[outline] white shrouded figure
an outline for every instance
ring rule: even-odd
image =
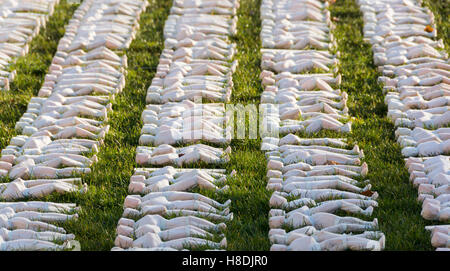
[[[30,239],[46,241],[52,242],[57,241],[61,241],[74,240],[76,235],[70,234],[64,234],[56,232],[48,231],[43,231],[39,232],[26,229],[9,230],[5,228],[0,228],[0,235],[5,241],[9,241],[25,239]]]
[[[85,193],[87,190],[87,186],[86,184],[81,188],[77,185],[72,184],[63,180],[51,180],[39,182],[39,180],[36,180],[35,184],[29,185],[21,179],[17,179],[12,182],[5,184],[0,184],[0,199],[8,200],[26,198],[37,198],[45,196],[55,192],[60,194],[65,193],[74,192],[78,192]]]

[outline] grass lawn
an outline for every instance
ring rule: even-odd
[[[354,117],[353,131],[347,136],[349,142],[357,143],[365,152],[369,170],[369,176],[374,190],[381,194],[373,216],[379,219],[380,228],[386,235],[386,250],[431,250],[429,234],[424,230],[424,226],[431,224],[420,217],[421,206],[416,200],[417,192],[408,181],[408,175],[394,136],[394,127],[386,116],[387,112],[381,87],[377,82],[378,74],[372,60],[370,45],[362,42],[362,16],[354,0],[338,0],[330,9],[332,16],[336,18],[336,28],[334,32],[341,55],[341,73],[343,77],[342,89],[349,94],[350,115]],[[74,202],[83,208],[78,221],[66,223],[64,227],[80,241],[83,250],[110,250],[113,245],[117,223],[122,214],[122,205],[127,193],[129,179],[133,172],[135,153],[142,125],[140,116],[145,106],[145,95],[153,77],[163,46],[163,27],[173,0],[158,0],[153,2],[141,16],[139,33],[127,53],[129,66],[126,86],[123,92],[117,96],[108,122],[111,128],[98,155],[99,161],[92,168],[92,174],[82,178],[89,186],[89,192],[83,195],[71,194],[60,196],[52,195],[43,199],[59,202]],[[231,144],[233,151],[230,163],[225,166],[227,170],[236,169],[237,176],[229,180],[230,191],[213,197],[219,200],[232,199],[231,209],[234,213],[234,220],[228,223],[227,236],[229,250],[267,250],[271,247],[267,237],[270,192],[266,190],[266,162],[258,140],[233,140]],[[16,65],[18,76],[10,92],[0,92],[0,148],[7,146],[11,137],[15,135],[14,126],[25,110],[29,99],[38,92],[59,40],[64,35],[64,28],[76,7],[69,5],[63,0],[50,20],[46,30],[33,40],[30,54],[20,59]],[[262,90],[259,78],[261,59],[259,33],[261,29],[259,15],[260,0],[241,0],[237,36],[232,38],[237,45],[239,66],[233,78],[234,84],[232,103],[259,103]],[[448,36],[448,5],[442,5],[440,0],[430,1],[434,12],[441,12],[441,16],[436,16],[441,37]],[[321,133],[313,136],[338,135],[331,133]]]

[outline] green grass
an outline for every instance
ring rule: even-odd
[[[386,235],[386,250],[431,250],[429,234],[424,230],[424,226],[430,224],[420,217],[421,206],[416,200],[417,192],[408,181],[408,174],[404,166],[399,147],[395,142],[393,125],[386,117],[387,109],[383,102],[384,96],[377,81],[378,74],[372,60],[371,46],[362,41],[362,18],[354,0],[340,0],[331,7],[332,16],[337,18],[335,34],[341,54],[340,70],[343,77],[342,89],[348,93],[350,113],[355,118],[352,133],[347,136],[350,143],[356,143],[364,150],[369,168],[369,179],[380,195],[379,206],[373,216],[379,218],[380,228]],[[52,195],[43,199],[59,202],[73,202],[82,207],[79,220],[64,225],[67,231],[75,234],[83,250],[110,250],[113,245],[117,223],[122,214],[122,207],[131,175],[136,164],[134,160],[142,123],[140,117],[145,105],[146,91],[152,80],[163,46],[163,27],[173,0],[160,0],[153,2],[141,16],[139,33],[127,53],[129,66],[126,86],[123,92],[116,97],[109,120],[111,128],[98,155],[99,161],[92,168],[92,174],[82,178],[89,186],[89,193],[82,195],[78,194]],[[270,246],[268,239],[268,217],[270,192],[266,190],[266,161],[258,140],[233,140],[231,160],[225,167],[228,171],[235,169],[238,174],[229,180],[230,190],[222,194],[205,193],[220,201],[232,199],[231,210],[234,214],[234,220],[227,223],[228,250],[268,250]],[[75,8],[62,1],[47,27],[33,42],[31,53],[17,62],[18,78],[12,85],[12,91],[0,94],[0,148],[4,148],[15,134],[14,125],[26,109],[30,97],[37,94],[64,28]],[[261,57],[259,35],[261,28],[259,9],[262,0],[241,0],[238,16],[238,34],[232,39],[237,45],[239,66],[233,78],[234,85],[231,103],[258,104],[262,90],[259,77]],[[448,33],[448,23],[444,19],[448,13],[448,5],[440,5],[440,1],[433,1],[433,12],[441,12],[441,19],[437,17],[441,33]],[[332,135],[342,137],[336,133],[324,132],[313,136]]]

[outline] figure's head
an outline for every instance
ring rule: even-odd
[[[438,218],[439,216],[440,210],[440,206],[438,201],[436,204],[436,200],[429,199],[425,199],[423,203],[422,208],[421,215],[426,219],[430,220],[434,220]]]
[[[136,217],[140,216],[140,212],[138,210],[130,208],[126,208],[123,213],[123,217]]]
[[[269,217],[284,216],[286,215],[284,214],[286,214],[284,210],[280,209],[271,209],[269,212]]]
[[[269,218],[269,226],[271,229],[274,228],[280,228],[284,224],[284,220],[285,220],[284,216],[274,216]]]
[[[288,202],[287,199],[276,193],[273,193],[270,199],[269,204],[272,207],[280,207],[287,203]]]

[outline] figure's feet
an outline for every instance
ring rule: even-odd
[[[227,227],[225,223],[220,223],[216,226],[216,230],[220,232],[225,231]]]
[[[368,166],[366,162],[364,162],[361,167],[361,176],[365,177],[366,175],[367,177],[368,171]]]
[[[83,183],[83,187],[80,189],[80,193],[83,194],[87,193],[88,189],[88,185],[85,183],[84,185]]]
[[[375,218],[372,223],[374,226],[374,228],[378,228],[378,220],[379,219]]]
[[[371,216],[373,212],[374,208],[371,206],[367,207],[369,208],[365,208],[367,209],[363,211],[363,214],[367,216]]]
[[[221,240],[220,245],[221,248],[226,248],[227,246],[227,241],[225,237]]]
[[[225,192],[229,190],[229,186],[227,185],[225,185],[225,186],[219,189],[218,188],[218,192]]]
[[[370,191],[370,190],[372,186],[371,184],[367,184],[363,189],[362,192]]]

